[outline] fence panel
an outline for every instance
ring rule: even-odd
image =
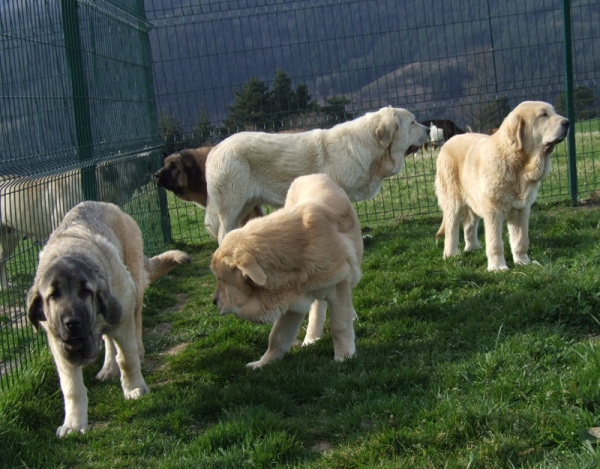
[[[498,127],[504,116],[522,100],[547,100],[565,114],[564,95],[565,77],[562,2],[558,0],[531,0],[443,2],[435,0],[400,2],[393,0],[308,1],[286,0],[244,0],[215,2],[147,0],[146,13],[155,27],[150,33],[156,92],[162,133],[168,152],[217,142],[240,129],[275,131],[283,129],[325,127],[389,104],[409,109],[419,120],[450,119],[461,129],[486,133]],[[576,96],[580,122],[576,126],[579,188],[582,197],[596,196],[596,162],[598,155],[598,76],[600,65],[599,1],[579,1],[572,4],[574,85],[582,97]],[[406,167],[397,177],[386,181],[379,197],[356,206],[364,222],[372,224],[407,216],[438,213],[433,187],[437,150],[429,149],[407,158]],[[552,175],[543,185],[539,200],[569,199],[567,148],[563,143],[554,151]],[[173,236],[189,240],[198,234],[183,228]],[[182,207],[174,198],[171,206]],[[187,207],[184,219],[191,216]],[[202,210],[197,213],[201,225]]]
[[[0,6],[0,184],[1,245],[0,266],[2,289],[0,293],[0,389],[10,385],[44,339],[44,334],[34,335],[27,322],[25,296],[34,276],[38,253],[50,233],[72,206],[85,199],[98,199],[120,205],[138,221],[144,233],[147,253],[157,252],[170,234],[163,230],[166,211],[161,214],[161,202],[166,209],[166,196],[156,190],[152,176],[162,163],[153,88],[148,32],[152,25],[145,20],[142,3],[138,1],[88,1],[63,0],[54,2],[28,1],[3,2]]]
[[[0,3],[0,200],[3,282],[0,316],[0,387],[7,386],[40,343],[26,322],[24,298],[34,274],[38,250],[67,209],[86,197],[116,202],[137,219],[144,233],[147,253],[156,253],[169,239],[195,243],[206,240],[202,209],[155,188],[151,174],[161,166],[161,149],[168,153],[188,147],[215,144],[235,132],[248,129],[272,132],[289,129],[325,128],[387,105],[406,107],[421,121],[449,120],[465,131],[491,132],[518,102],[532,99],[549,101],[565,114],[565,51],[572,51],[577,190],[581,198],[600,199],[597,170],[600,142],[598,75],[600,71],[600,0],[571,1],[572,36],[565,43],[563,9],[568,0],[467,0],[463,2],[374,0],[144,0],[26,0]],[[437,148],[430,146],[407,158],[403,172],[385,182],[378,197],[356,205],[364,226],[385,223],[405,217],[439,213],[433,189]],[[570,195],[567,145],[561,144],[554,150],[552,175],[543,184],[539,200],[568,200]]]

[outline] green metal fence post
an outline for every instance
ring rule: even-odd
[[[63,28],[67,62],[71,84],[77,142],[77,149],[79,160],[83,163],[91,159],[93,143],[90,112],[88,100],[88,92],[83,61],[76,0],[61,0],[61,7]],[[95,170],[95,165],[85,164],[81,170],[81,181],[83,198],[87,200],[98,200],[98,194]]]
[[[146,87],[148,98],[148,111],[152,117],[152,121],[155,125],[154,131],[157,136],[159,135],[155,93],[153,85],[152,68],[152,59],[148,31],[144,33],[140,32],[140,41],[142,49],[143,60],[145,65],[145,75]],[[165,243],[170,243],[172,239],[171,225],[166,192],[165,188],[158,188],[158,197],[161,216],[161,226]],[[136,0],[136,13],[141,17],[146,19],[144,0]]]
[[[571,127],[567,139],[569,180],[570,194],[573,205],[577,205],[578,197],[576,154],[575,133],[575,120],[573,98],[573,76],[572,53],[571,16],[571,4],[570,0],[563,0],[563,23],[565,71],[565,92],[567,117],[571,123]]]

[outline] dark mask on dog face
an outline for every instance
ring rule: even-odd
[[[108,283],[83,262],[72,257],[62,257],[51,263],[39,280],[32,288],[28,295],[29,319],[37,330],[41,321],[46,321],[45,325],[48,333],[53,335],[61,345],[61,352],[68,361],[75,365],[82,365],[97,358],[102,331],[96,327],[98,313],[102,315],[109,326],[119,323],[122,313],[121,306],[108,289]]]

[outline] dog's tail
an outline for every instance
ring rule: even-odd
[[[189,264],[191,261],[191,257],[187,254],[178,250],[170,250],[149,259],[145,258],[145,268],[148,273],[150,284],[164,275],[177,265],[184,264]]]

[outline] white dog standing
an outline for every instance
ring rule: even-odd
[[[429,137],[429,128],[416,122],[414,116],[405,109],[386,107],[353,120],[339,124],[330,129],[320,129],[292,134],[274,134],[259,132],[241,132],[228,137],[210,152],[206,165],[208,200],[205,222],[208,231],[220,242],[228,232],[240,226],[241,221],[257,205],[265,203],[277,207],[283,206],[286,194],[293,180],[302,175],[321,173],[327,174],[345,191],[352,201],[366,200],[376,196],[384,179],[395,175],[402,169],[406,155],[417,151]]]
[[[484,134],[470,133],[454,136],[443,146],[438,157],[435,187],[439,205],[443,212],[443,221],[435,239],[445,234],[444,257],[458,255],[459,227],[462,218],[466,246],[465,251],[481,248],[477,238],[479,219],[484,219],[488,271],[507,269],[502,238],[503,221],[507,220],[514,264],[526,264],[530,262],[527,252],[529,246],[528,225],[531,206],[535,200],[542,180],[549,174],[551,167],[550,155],[555,145],[566,138],[569,127],[569,121],[556,113],[552,106],[544,102],[527,101],[518,105],[504,120],[498,131],[490,136]]]

